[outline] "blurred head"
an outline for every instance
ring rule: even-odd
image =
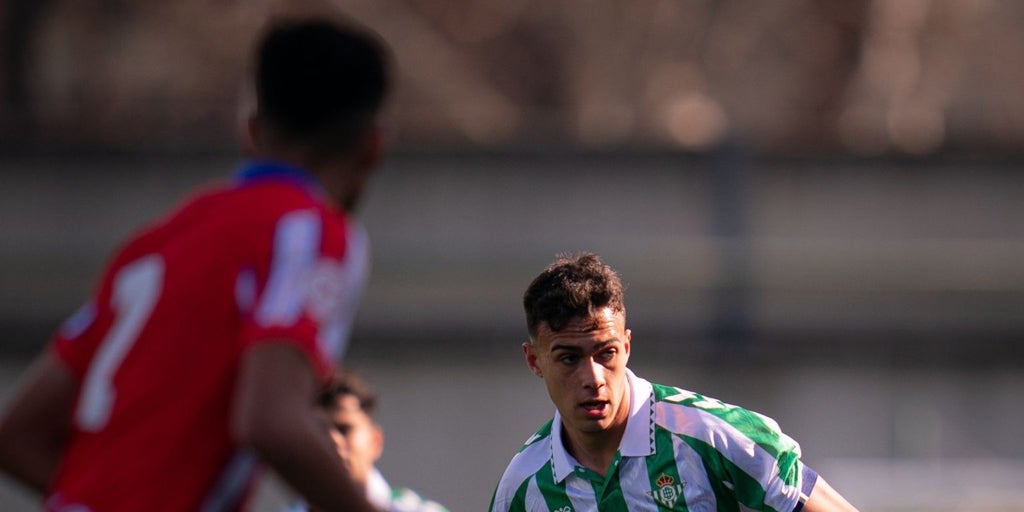
[[[248,121],[249,144],[256,157],[285,159],[315,172],[342,207],[353,209],[372,170],[379,161],[382,142],[377,120],[390,88],[389,51],[381,39],[372,32],[351,22],[323,15],[277,19],[268,26],[256,49],[254,68],[255,109]]]
[[[376,396],[372,389],[357,375],[351,372],[339,371],[335,376],[329,388],[322,394],[320,403],[334,429],[332,434],[341,457],[346,460],[353,478],[358,483],[365,486],[368,474],[382,455],[384,438],[382,430],[375,420]]]
[[[532,281],[524,295],[524,303],[530,339],[523,347],[527,363],[532,372],[544,379],[549,395],[562,417],[564,426],[571,438],[577,434],[622,433],[628,416],[628,387],[625,373],[630,351],[631,332],[625,327],[625,313],[622,284],[617,274],[594,254],[586,253],[575,256],[561,256]]]

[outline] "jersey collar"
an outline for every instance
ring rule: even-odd
[[[235,180],[240,186],[258,182],[269,181],[290,182],[303,188],[315,194],[326,196],[326,192],[321,184],[314,176],[304,169],[295,165],[278,161],[252,161],[244,163],[235,175]]]
[[[390,486],[377,468],[373,466],[367,476],[366,489],[367,499],[379,508],[383,510],[387,510],[391,500],[392,491]]]
[[[655,424],[653,415],[654,405],[653,387],[649,382],[637,376],[627,368],[626,372],[631,394],[631,408],[630,415],[623,438],[620,444],[620,451],[623,457],[645,457],[655,453],[655,444],[654,440]]]
[[[631,370],[626,369],[627,382],[630,390],[630,413],[622,440],[620,441],[619,452],[622,457],[645,457],[655,453],[654,428],[655,428],[653,414],[654,402],[653,387],[649,382],[637,376]],[[551,459],[553,473],[556,483],[561,482],[580,465],[566,450],[561,438],[562,418],[556,409],[552,424],[551,441],[552,454]]]

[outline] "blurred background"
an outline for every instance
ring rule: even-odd
[[[789,0],[785,1],[573,0],[338,0],[334,3],[390,40],[398,66],[398,86],[387,116],[391,152],[360,212],[374,244],[374,266],[347,361],[378,389],[387,441],[381,468],[392,484],[410,487],[458,512],[485,509],[508,458],[553,412],[542,383],[527,372],[518,346],[526,338],[520,299],[527,283],[561,251],[596,251],[624,276],[633,342],[632,369],[651,380],[680,386],[768,414],[803,445],[804,458],[863,511],[1010,511],[1024,500],[1024,173],[1024,64],[1024,4],[1015,0]],[[119,240],[202,184],[228,176],[236,166],[237,101],[253,37],[269,15],[288,6],[278,1],[5,0],[0,9],[0,398],[6,397],[27,360],[41,350],[51,330],[86,297],[101,266]],[[0,509],[34,510],[36,499],[0,477]],[[290,498],[271,478],[256,500],[259,512],[279,510]]]

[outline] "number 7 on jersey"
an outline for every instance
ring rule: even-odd
[[[114,278],[111,300],[116,316],[110,329],[101,343],[85,377],[81,398],[75,414],[76,425],[83,430],[97,433],[107,424],[116,398],[112,380],[115,373],[146,323],[161,293],[164,270],[163,259],[158,255],[148,255],[122,268]]]

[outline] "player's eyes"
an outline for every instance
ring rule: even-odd
[[[564,364],[574,364],[579,361],[579,356],[574,354],[565,354],[558,357],[558,361]]]

